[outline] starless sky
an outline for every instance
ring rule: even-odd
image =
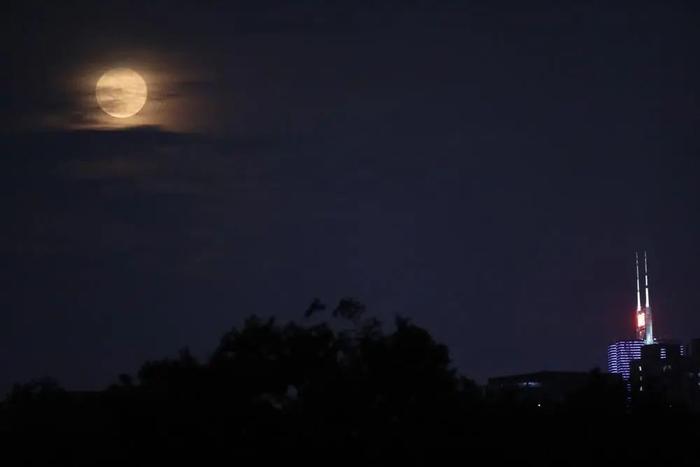
[[[212,350],[223,333],[252,313],[296,320],[316,295],[331,305],[344,296],[355,296],[387,322],[397,313],[410,317],[450,346],[455,366],[472,378],[546,369],[586,370],[603,365],[608,342],[633,335],[634,249],[649,250],[656,334],[683,339],[700,336],[700,165],[699,161],[700,11],[696,1],[577,2],[421,1],[353,2],[315,1],[252,1],[48,2],[23,1],[3,9],[0,32],[0,213],[0,390],[33,377],[53,375],[70,388],[102,387],[146,360],[168,356],[187,344],[202,357]],[[135,118],[116,120],[101,112],[93,97],[98,76],[112,67],[129,67],[141,73],[149,85],[149,101]]]

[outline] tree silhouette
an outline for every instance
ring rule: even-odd
[[[304,317],[307,318],[311,317],[312,315],[325,310],[326,309],[326,305],[321,302],[319,298],[314,298],[314,299],[307,309],[304,314]]]
[[[328,322],[306,325],[253,316],[224,334],[209,358],[196,359],[186,347],[173,358],[144,362],[134,378],[124,374],[105,392],[64,392],[56,382],[47,378],[16,386],[0,408],[0,438],[7,443],[6,454],[27,465],[85,466],[89,465],[162,466],[186,462],[197,465],[226,461],[244,463],[290,462],[352,464],[438,463],[437,453],[449,453],[467,461],[486,456],[497,464],[586,465],[603,460],[623,460],[636,463],[663,458],[666,465],[683,465],[693,457],[679,447],[700,435],[696,416],[663,415],[667,431],[655,434],[665,447],[674,446],[670,454],[652,446],[642,452],[632,448],[650,417],[626,413],[624,388],[597,370],[590,372],[585,384],[557,407],[545,410],[485,399],[479,386],[453,369],[447,347],[435,341],[428,331],[399,316],[387,331],[377,319],[365,316],[366,307],[355,299],[343,298],[332,315],[349,321],[350,325]],[[326,307],[316,298],[305,315],[320,313]]]
[[[340,317],[351,321],[357,324],[366,310],[365,305],[353,298],[348,297],[340,300],[333,312],[333,316]]]

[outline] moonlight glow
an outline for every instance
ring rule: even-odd
[[[127,68],[115,68],[105,73],[98,81],[96,87],[96,99],[102,110],[112,117],[121,118],[127,118],[132,116],[139,112],[143,107],[147,98],[147,88],[145,80],[136,72]]]

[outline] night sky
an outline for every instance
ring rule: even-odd
[[[576,2],[424,2],[251,1],[222,2],[23,2],[4,8],[0,25],[0,255],[0,393],[15,383],[50,374],[68,388],[102,388],[121,372],[134,373],[143,361],[173,355],[186,344],[200,357],[212,352],[222,334],[251,314],[299,320],[314,296],[332,305],[345,295],[358,298],[379,318],[391,323],[395,314],[406,315],[448,345],[458,370],[482,383],[489,376],[548,369],[583,370],[605,366],[606,345],[615,339],[632,337],[634,318],[634,250],[648,249],[656,335],[686,340],[700,335],[700,98],[700,7],[696,1]],[[141,73],[150,88],[146,106],[132,119],[116,119],[99,110],[94,87],[102,72],[124,66]]]

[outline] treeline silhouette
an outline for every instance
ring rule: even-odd
[[[624,389],[592,370],[586,385],[561,403],[541,409],[504,396],[495,398],[451,368],[448,347],[436,342],[426,330],[398,317],[388,333],[377,319],[365,318],[365,306],[353,299],[342,299],[332,313],[334,320],[303,325],[253,317],[225,334],[209,359],[200,362],[185,348],[177,357],[144,363],[136,376],[122,375],[108,390],[93,392],[68,392],[49,378],[15,386],[0,408],[0,437],[3,465],[109,466],[161,466],[186,463],[193,465],[248,465],[271,462],[348,465],[386,465],[401,462],[421,463],[454,462],[473,465],[490,463],[520,465],[588,465],[614,461],[640,465],[698,465],[694,441],[700,439],[700,427],[696,415],[662,410],[628,410]],[[305,313],[306,319],[317,320],[327,307],[316,299]]]

